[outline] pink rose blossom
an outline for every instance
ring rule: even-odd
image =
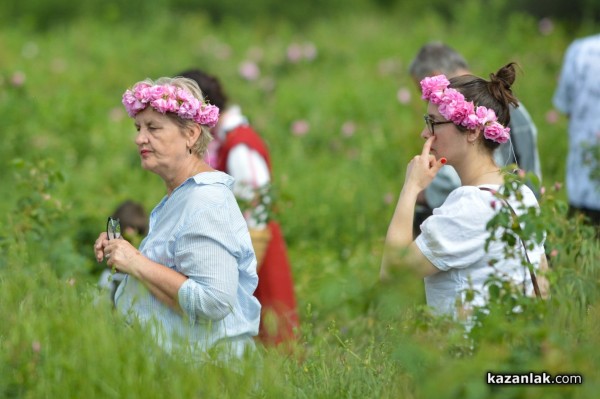
[[[489,109],[483,106],[480,106],[476,108],[475,113],[479,121],[480,126],[481,125],[485,125],[489,122],[493,122],[497,120],[497,118],[494,110],[493,109]]]
[[[553,124],[557,123],[559,119],[559,115],[557,111],[553,109],[551,110],[550,110],[546,113],[545,118],[548,123]]]
[[[397,95],[397,100],[402,104],[407,104],[410,102],[411,98],[411,94],[409,90],[405,87],[403,87],[398,90]]]
[[[354,122],[350,121],[346,121],[342,126],[341,128],[341,132],[344,137],[350,137],[354,135],[356,128]]]
[[[307,134],[310,128],[310,127],[309,123],[305,120],[297,120],[292,123],[291,130],[293,135],[298,136],[303,136]]]
[[[239,73],[241,77],[249,81],[253,81],[259,78],[260,74],[260,70],[258,66],[255,62],[249,61],[243,61],[239,68]]]
[[[26,74],[20,71],[16,71],[11,77],[11,84],[15,87],[20,87],[24,85],[26,80]]]
[[[508,141],[509,135],[509,128],[505,128],[497,122],[493,122],[484,128],[484,137],[490,140],[500,143],[504,143]]]
[[[385,194],[383,198],[383,202],[387,205],[388,205],[392,204],[394,200],[394,196],[393,194],[388,192],[388,193]]]
[[[201,125],[205,125],[209,127],[214,127],[218,121],[219,113],[219,108],[213,105],[206,105],[199,113],[196,118],[195,121]]]
[[[302,47],[298,44],[294,43],[287,47],[287,58],[289,62],[293,63],[297,63],[302,59],[303,55],[303,51]]]
[[[41,343],[38,341],[33,341],[32,344],[32,351],[36,353],[39,353],[41,350]]]
[[[423,93],[422,98],[428,100],[434,104],[438,104],[441,102],[442,96],[449,84],[449,80],[443,75],[439,75],[437,76],[424,78],[421,82],[421,85]]]
[[[549,18],[543,18],[539,21],[538,26],[538,28],[541,34],[545,36],[546,36],[550,35],[553,31],[554,29],[554,25],[553,21]]]
[[[194,119],[201,105],[199,100],[192,96],[193,97],[184,102],[182,102],[177,111],[178,116],[185,119]]]

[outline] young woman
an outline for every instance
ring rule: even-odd
[[[518,104],[511,90],[515,77],[515,69],[512,63],[503,67],[487,81],[472,75],[459,76],[448,80],[443,74],[421,80],[424,99],[429,101],[427,114],[425,118],[426,126],[420,135],[426,140],[421,154],[414,157],[408,165],[405,181],[387,235],[381,273],[383,278],[388,277],[393,268],[402,265],[411,265],[424,278],[427,302],[437,313],[455,315],[464,305],[464,291],[471,288],[478,292],[471,306],[485,303],[486,291],[483,283],[494,273],[501,274],[531,294],[533,288],[529,273],[519,259],[504,258],[503,243],[493,242],[486,252],[485,243],[489,235],[485,226],[500,208],[491,206],[497,201],[493,192],[503,184],[502,170],[494,161],[493,151],[501,144],[509,140],[510,105]],[[417,195],[429,184],[444,164],[454,166],[463,185],[451,192],[445,202],[420,226],[421,233],[413,242],[412,225]],[[536,197],[528,187],[524,185],[520,188],[522,196],[520,202],[511,197],[508,202],[518,214],[523,207],[538,207]],[[535,269],[545,268],[546,262],[543,245],[535,245],[526,252]],[[496,261],[495,266],[490,266],[490,261]]]

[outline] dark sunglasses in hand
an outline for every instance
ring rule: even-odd
[[[117,218],[108,217],[107,224],[107,230],[106,228],[108,239],[116,239],[121,238],[121,229],[120,220]]]

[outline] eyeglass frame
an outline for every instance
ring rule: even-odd
[[[107,228],[106,226],[107,238],[108,240],[113,239],[117,239],[121,238],[121,228],[120,219],[109,216],[107,220]]]
[[[423,115],[424,120],[429,131],[432,135],[435,135],[435,125],[439,125],[451,123],[455,123],[451,121],[433,121],[430,117],[430,116],[426,114],[427,115]]]

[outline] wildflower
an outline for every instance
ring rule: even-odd
[[[32,344],[32,349],[35,353],[39,353],[41,350],[41,343],[38,341],[33,341]]]
[[[310,127],[309,123],[305,120],[297,120],[292,123],[291,127],[291,131],[293,135],[298,136],[303,136],[307,134],[310,128]]]
[[[389,192],[385,194],[383,198],[383,202],[387,205],[390,205],[394,200],[394,195],[391,193]]]
[[[354,135],[356,128],[354,122],[350,121],[346,121],[341,127],[341,134],[345,137],[351,137]]]
[[[398,90],[397,95],[397,100],[402,104],[407,104],[410,102],[411,98],[411,94],[409,90],[405,87],[403,87]]]
[[[549,35],[553,32],[554,28],[554,24],[552,20],[549,18],[543,18],[539,21],[538,26],[538,28],[541,34],[545,36]]]
[[[294,43],[287,47],[287,58],[289,62],[294,63],[298,63],[303,57],[303,51],[302,47],[298,44]]]
[[[26,80],[26,76],[23,72],[19,71],[17,71],[12,75],[11,80],[11,84],[15,87],[19,87],[23,86]]]
[[[257,79],[260,75],[260,70],[258,66],[255,62],[249,61],[243,61],[239,68],[239,73],[241,77],[249,81],[253,81]]]
[[[547,112],[545,116],[547,122],[551,124],[554,124],[558,122],[559,116],[558,112],[554,109],[552,109]]]
[[[558,254],[559,253],[557,249],[553,249],[550,253],[550,257],[556,257]]]

